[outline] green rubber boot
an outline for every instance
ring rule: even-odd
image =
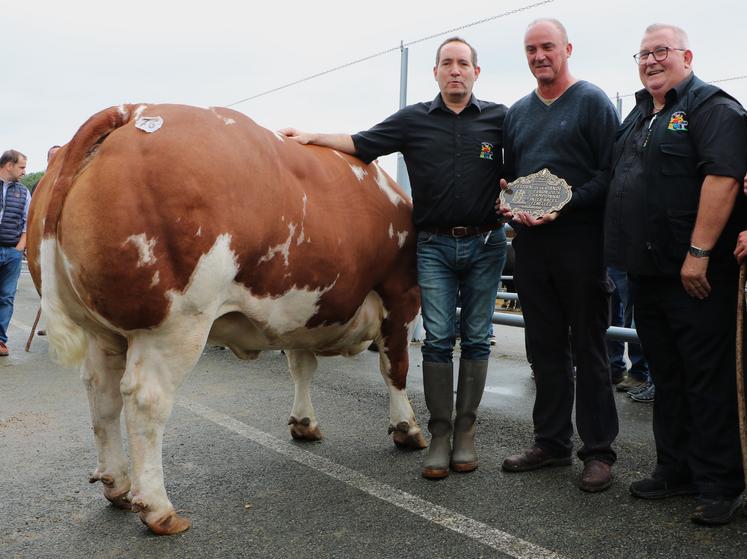
[[[457,472],[470,472],[478,468],[478,459],[475,444],[476,420],[476,413],[483,394],[487,373],[488,361],[477,361],[461,359],[460,363],[456,403],[456,417],[454,423],[453,451],[451,458],[451,468]]]
[[[451,451],[451,445],[453,398],[453,364],[447,363],[423,362],[423,379],[426,404],[430,413],[428,428],[431,435],[431,441],[424,462],[422,476],[429,479],[441,479],[448,476]]]

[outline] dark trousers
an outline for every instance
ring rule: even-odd
[[[653,428],[657,451],[657,462],[654,477],[676,481],[693,480],[702,497],[732,497],[740,493],[744,486],[741,466],[736,399],[735,356],[737,278],[736,274],[708,278],[713,292],[704,301],[691,297],[684,291],[679,278],[631,277],[638,332],[656,384],[656,396],[653,413]]]
[[[615,463],[616,455],[610,446],[619,432],[604,335],[609,324],[611,284],[603,264],[601,232],[593,230],[571,235],[527,230],[518,234],[513,243],[516,254],[515,282],[521,302],[536,384],[536,397],[533,412],[535,444],[554,453],[569,455],[572,449],[574,388],[576,400],[576,426],[583,445],[577,454],[581,460],[598,459],[610,464]],[[571,344],[576,361],[575,387]]]

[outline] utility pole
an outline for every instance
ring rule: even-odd
[[[404,47],[403,41],[401,41],[401,60],[400,83],[399,108],[401,109],[405,107],[407,103],[407,84],[408,62],[408,48]],[[406,193],[411,196],[411,189],[406,167],[402,154],[398,152],[397,157],[397,175],[396,180]]]
[[[618,91],[616,94],[616,109],[618,116],[618,117],[622,122],[622,99]]]

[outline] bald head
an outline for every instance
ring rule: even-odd
[[[562,40],[562,44],[565,45],[569,42],[567,31],[563,24],[559,20],[552,18],[540,18],[533,21],[528,25],[527,29],[527,33],[535,26],[539,24],[548,24],[554,27],[559,33]]]

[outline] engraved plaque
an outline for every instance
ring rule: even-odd
[[[507,208],[513,213],[521,211],[529,214],[536,218],[548,213],[559,210],[570,201],[572,193],[571,188],[565,180],[554,175],[545,167],[540,171],[524,177],[519,178],[508,184],[506,189],[500,192],[501,206]]]

